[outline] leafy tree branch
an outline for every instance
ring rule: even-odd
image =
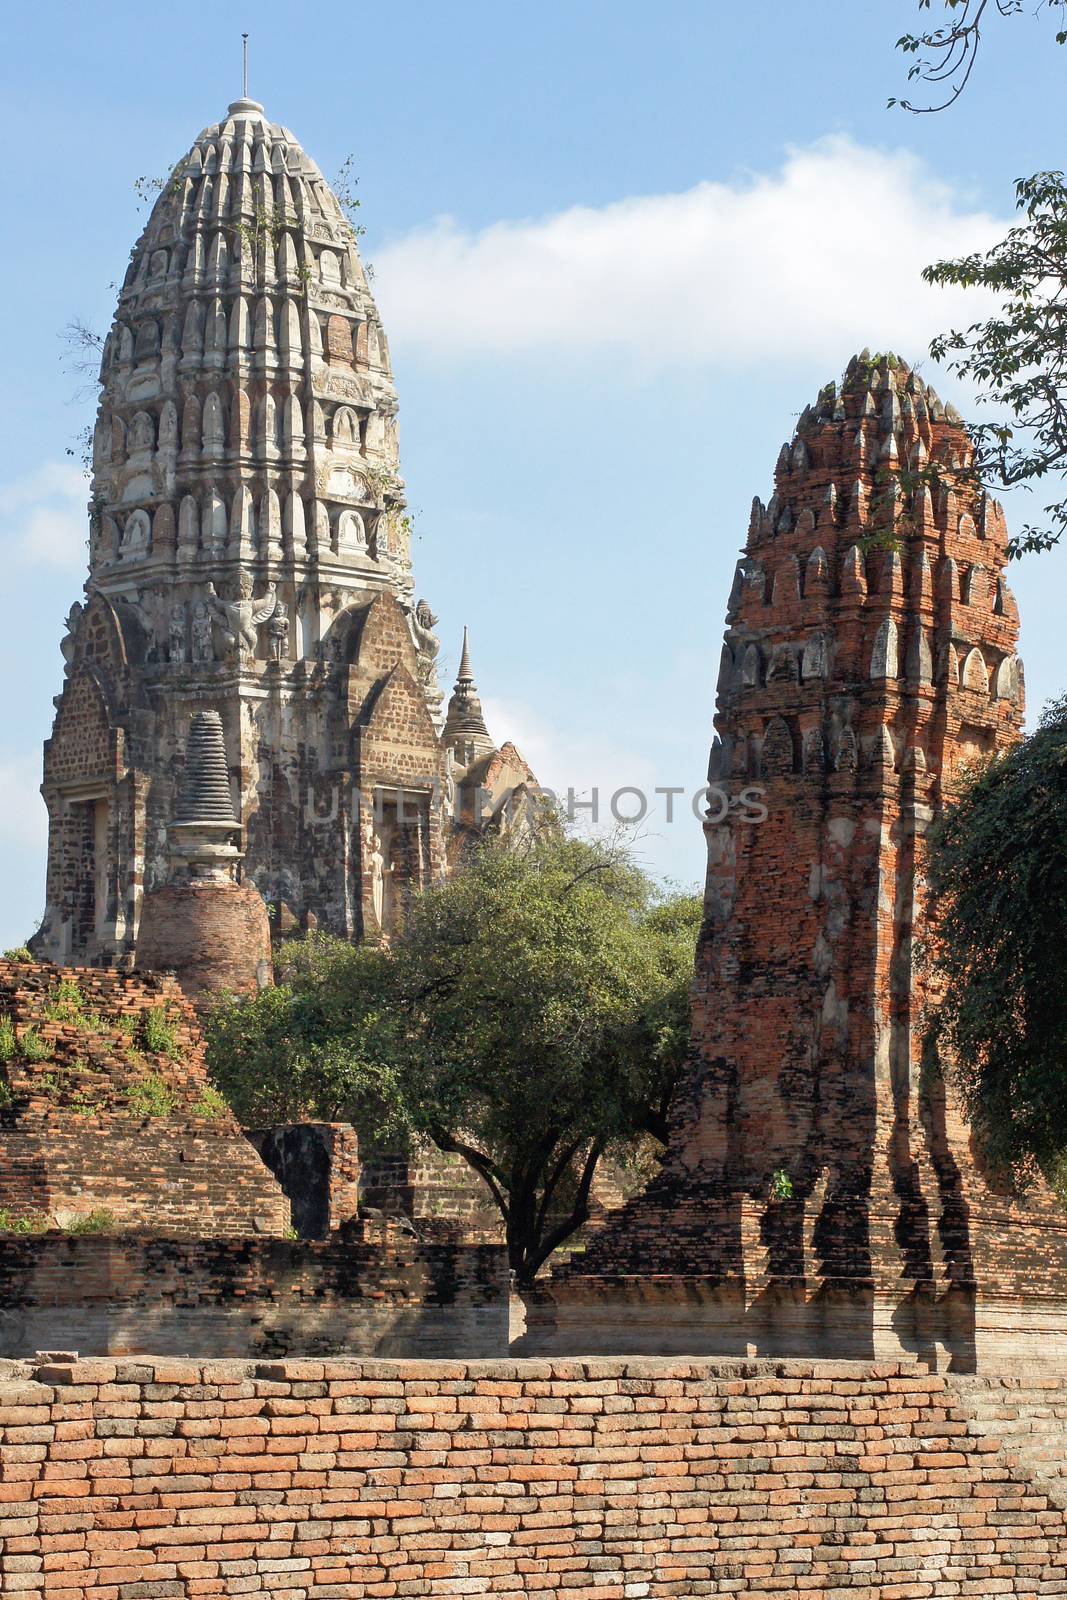
[[[940,0],[949,18],[942,26],[902,35],[896,42],[898,50],[913,58],[907,74],[909,80],[929,85],[934,103],[917,104],[910,100],[890,97],[888,104],[916,114],[936,113],[947,109],[959,99],[970,81],[982,41],[984,26],[998,17],[1005,18],[1024,14],[1024,0]],[[1036,10],[1060,8],[1066,0],[1038,0]],[[1058,29],[1054,35],[1057,45],[1067,43],[1067,29]],[[919,11],[930,12],[933,8],[933,0],[918,0]]]

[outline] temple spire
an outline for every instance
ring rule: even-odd
[[[495,749],[494,742],[488,732],[470,661],[469,630],[465,625],[460,664],[454,690],[449,702],[442,738],[445,745],[454,749],[459,766],[467,767],[480,756]]]

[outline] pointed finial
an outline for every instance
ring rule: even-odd
[[[247,100],[248,96],[248,43],[249,33],[242,33],[243,49],[243,78],[242,97]]]
[[[471,666],[469,647],[469,631],[467,625],[464,625],[461,658],[457,682],[473,682],[473,674]]]

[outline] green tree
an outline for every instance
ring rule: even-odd
[[[402,1139],[408,1129],[395,1068],[397,1021],[391,1010],[391,968],[387,952],[319,935],[284,944],[279,961],[278,983],[243,1001],[221,1000],[207,1018],[207,1063],[213,1080],[245,1126],[268,1125],[308,1119],[352,1120],[390,1140]]]
[[[347,1116],[380,1146],[401,1132],[428,1137],[442,1150],[459,1154],[483,1180],[503,1220],[510,1263],[521,1283],[529,1283],[552,1252],[588,1220],[591,1184],[605,1149],[631,1144],[646,1131],[664,1137],[667,1102],[688,1042],[688,994],[700,908],[695,896],[661,896],[625,853],[554,834],[519,852],[494,842],[478,847],[462,871],[418,897],[388,950],[358,948],[321,939],[290,947],[280,988],[220,1009],[210,1027],[209,1059],[216,1081],[240,1113]]]
[[[959,798],[932,827],[926,844],[930,910],[927,954],[941,998],[931,1017],[930,1041],[945,1072],[957,1088],[979,1142],[993,1166],[1022,1180],[1037,1167],[1056,1180],[1067,1168],[1067,966],[1062,959],[1067,927],[1067,698],[1048,708],[1036,732],[975,770]]]

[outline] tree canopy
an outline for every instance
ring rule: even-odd
[[[665,1138],[667,1102],[688,1043],[688,994],[701,907],[697,896],[661,896],[624,851],[552,834],[519,851],[489,841],[476,850],[463,870],[419,896],[387,950],[316,938],[286,947],[278,988],[220,1008],[209,1025],[209,1061],[216,1082],[245,1121],[315,1116],[346,1117],[379,1146],[404,1135],[429,1137],[443,1150],[458,1153],[483,1180],[503,1219],[510,1261],[521,1282],[529,1282],[550,1254],[588,1219],[591,1183],[603,1151],[649,1132]]]
[[[931,1040],[945,1071],[959,1091],[978,1141],[993,1166],[1021,1180],[1038,1167],[1059,1184],[1067,1169],[1067,967],[1063,955],[1067,932],[1067,697],[1048,709],[1035,733],[975,771],[959,798],[934,825],[927,839],[927,873],[930,897],[928,956],[941,997],[931,1019]]]

